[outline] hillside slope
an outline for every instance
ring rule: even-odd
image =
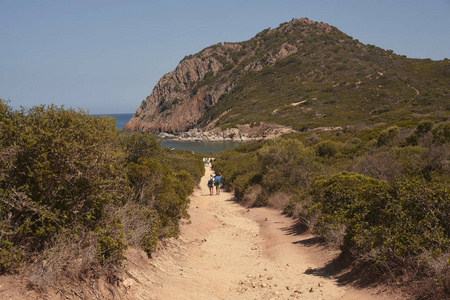
[[[324,126],[369,125],[427,115],[433,116],[448,115],[450,111],[450,60],[434,61],[427,59],[410,59],[372,45],[365,45],[332,26],[305,19],[294,19],[290,22],[281,24],[278,28],[264,30],[248,41],[213,45],[196,54],[185,57],[174,71],[163,76],[154,88],[150,96],[145,99],[125,128],[129,130],[176,133],[184,132],[192,128],[221,131],[231,127],[251,134],[250,127],[259,135],[271,128],[268,124],[276,124],[299,130]],[[266,126],[261,130],[254,130],[261,125]]]

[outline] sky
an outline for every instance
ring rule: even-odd
[[[267,28],[274,28],[295,18],[306,18],[331,25],[365,44],[371,44],[410,58],[429,58],[435,61],[450,57],[450,0],[229,0],[146,0],[0,0],[0,97],[15,109],[54,104],[68,108],[79,108],[93,114],[134,113],[163,75],[172,71],[185,56],[196,53],[209,46],[222,42],[239,42],[251,39],[259,32]]]

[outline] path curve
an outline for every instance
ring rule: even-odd
[[[307,245],[312,236],[307,234],[298,235],[293,232],[294,220],[284,216],[277,211],[266,208],[248,209],[234,202],[231,194],[222,191],[221,195],[210,196],[207,187],[207,178],[213,172],[208,166],[206,172],[191,198],[191,204],[189,209],[190,221],[182,226],[179,238],[168,240],[149,260],[144,252],[134,249],[128,250],[126,267],[128,276],[124,281],[127,299],[209,299],[366,299],[403,299],[380,287],[360,289],[347,285],[340,285],[337,280],[313,271],[322,268],[336,256],[335,252],[329,252],[316,245]]]

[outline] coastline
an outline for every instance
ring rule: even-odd
[[[164,140],[160,140],[161,146],[176,150],[183,150],[192,151],[200,153],[218,153],[223,151],[232,149],[246,144],[247,142],[230,141],[216,142],[198,141]]]
[[[217,128],[210,130],[202,130],[197,128],[189,129],[188,131],[175,134],[164,132],[160,132],[157,136],[159,139],[166,140],[192,142],[240,142],[242,143],[269,140],[295,131],[288,127],[266,123],[261,126],[251,128],[249,125],[238,125],[238,128],[228,128],[224,130]]]

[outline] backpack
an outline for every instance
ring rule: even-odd
[[[208,186],[210,186],[210,187],[214,185],[214,178],[211,177],[210,179],[209,177]]]

